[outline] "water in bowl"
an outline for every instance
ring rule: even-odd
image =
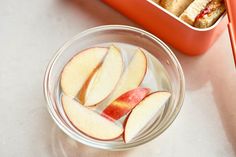
[[[146,56],[147,60],[147,70],[144,78],[141,84],[140,83],[140,87],[144,87],[152,89],[151,90],[151,92],[160,91],[167,91],[171,92],[171,84],[168,78],[168,74],[167,72],[157,58],[143,48],[140,49],[142,49]],[[128,68],[127,67],[131,59],[134,54],[136,49],[141,48],[133,45],[122,43],[116,43],[112,42],[114,43],[105,43],[97,45],[91,46],[94,47],[109,47],[110,45],[114,45],[120,49],[122,56],[124,64],[124,68]],[[57,83],[58,85],[56,89],[58,103],[57,107],[60,114],[63,119],[69,127],[77,133],[86,138],[90,138],[92,137],[88,137],[84,134],[75,128],[68,119],[64,112],[61,101],[61,97],[63,93],[63,92],[60,87],[60,78]],[[154,129],[156,128],[161,120],[161,119],[164,112],[168,107],[168,103],[166,103],[166,104],[158,114],[143,130],[136,138],[136,140],[142,139]],[[90,108],[95,112],[100,113],[105,107],[110,105],[106,103],[114,100],[109,100],[110,97],[108,97],[100,103],[95,106],[98,106],[94,108]],[[105,141],[108,143],[112,144],[118,142],[123,142],[122,137],[112,141]],[[125,115],[116,122],[122,124],[124,120],[127,115]],[[95,140],[96,142],[96,139],[92,139],[90,140]]]

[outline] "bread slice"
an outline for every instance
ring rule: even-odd
[[[194,0],[180,16],[180,19],[191,25],[193,25],[195,21],[196,18],[202,10],[206,7],[209,2],[211,2],[211,0]]]
[[[183,11],[195,0],[161,0],[160,3],[161,6],[169,11],[175,15],[178,16],[182,13],[183,13]]]
[[[202,28],[207,28],[213,25],[218,19],[225,11],[226,10],[225,5],[223,0],[212,0],[206,7],[205,9],[201,11],[201,12],[197,17],[195,20],[194,25],[195,27]]]

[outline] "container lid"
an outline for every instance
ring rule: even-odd
[[[236,67],[236,0],[224,0],[226,1],[226,5],[228,16],[229,21],[228,26],[230,37],[232,50],[233,52],[234,62]]]

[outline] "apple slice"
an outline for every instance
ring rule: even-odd
[[[144,88],[140,87],[129,91],[123,94],[114,101],[106,108],[105,109],[101,114],[106,117],[112,120],[113,121],[120,119],[123,116],[129,112],[149,94],[150,90],[149,88]]]
[[[123,136],[125,143],[126,143],[130,142],[133,138],[137,136],[142,130],[154,117],[162,107],[168,100],[171,94],[168,92],[156,92],[151,94],[141,101],[140,104],[137,105],[128,116],[124,125],[124,138]]]
[[[86,81],[91,75],[91,74],[95,72],[97,67],[101,64],[103,60],[107,53],[108,49],[106,48],[102,48],[96,47],[98,48],[90,48],[86,50],[83,51],[71,59],[64,68],[62,73],[61,76],[61,87],[63,91],[65,94],[70,96],[75,97],[82,87]]]
[[[94,78],[92,80],[88,86],[87,92],[85,95],[85,101],[84,105],[87,106],[93,106],[105,99],[114,89],[118,82],[121,76],[123,69],[123,60],[120,52],[119,49],[112,45],[112,46],[109,47],[108,53],[105,58],[103,63],[101,66],[97,71]]]
[[[79,130],[85,134],[93,138],[101,140],[110,140],[118,138],[123,133],[123,129],[122,126],[117,126],[119,125],[113,122],[112,122],[104,117],[103,117],[91,110],[85,107],[79,103],[69,96],[63,95],[62,98],[62,102],[65,113],[68,118],[73,125]]]
[[[144,53],[141,49],[137,49],[128,66],[121,77],[116,88],[109,98],[109,101],[105,104],[110,104],[118,97],[124,93],[128,91],[136,88],[140,85],[144,78],[147,70],[147,59]]]
[[[86,103],[85,102],[85,98],[87,93],[93,84],[93,83],[97,76],[100,72],[101,68],[100,68],[102,64],[100,64],[91,74],[82,87],[78,93],[76,97],[76,101],[77,100],[82,104]]]

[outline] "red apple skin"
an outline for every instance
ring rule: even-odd
[[[111,121],[115,121],[119,119],[123,116],[128,113],[138,104],[150,93],[150,89],[148,88],[138,87],[123,94],[114,101],[106,108],[105,108],[101,114],[102,115],[107,118],[111,120]]]

